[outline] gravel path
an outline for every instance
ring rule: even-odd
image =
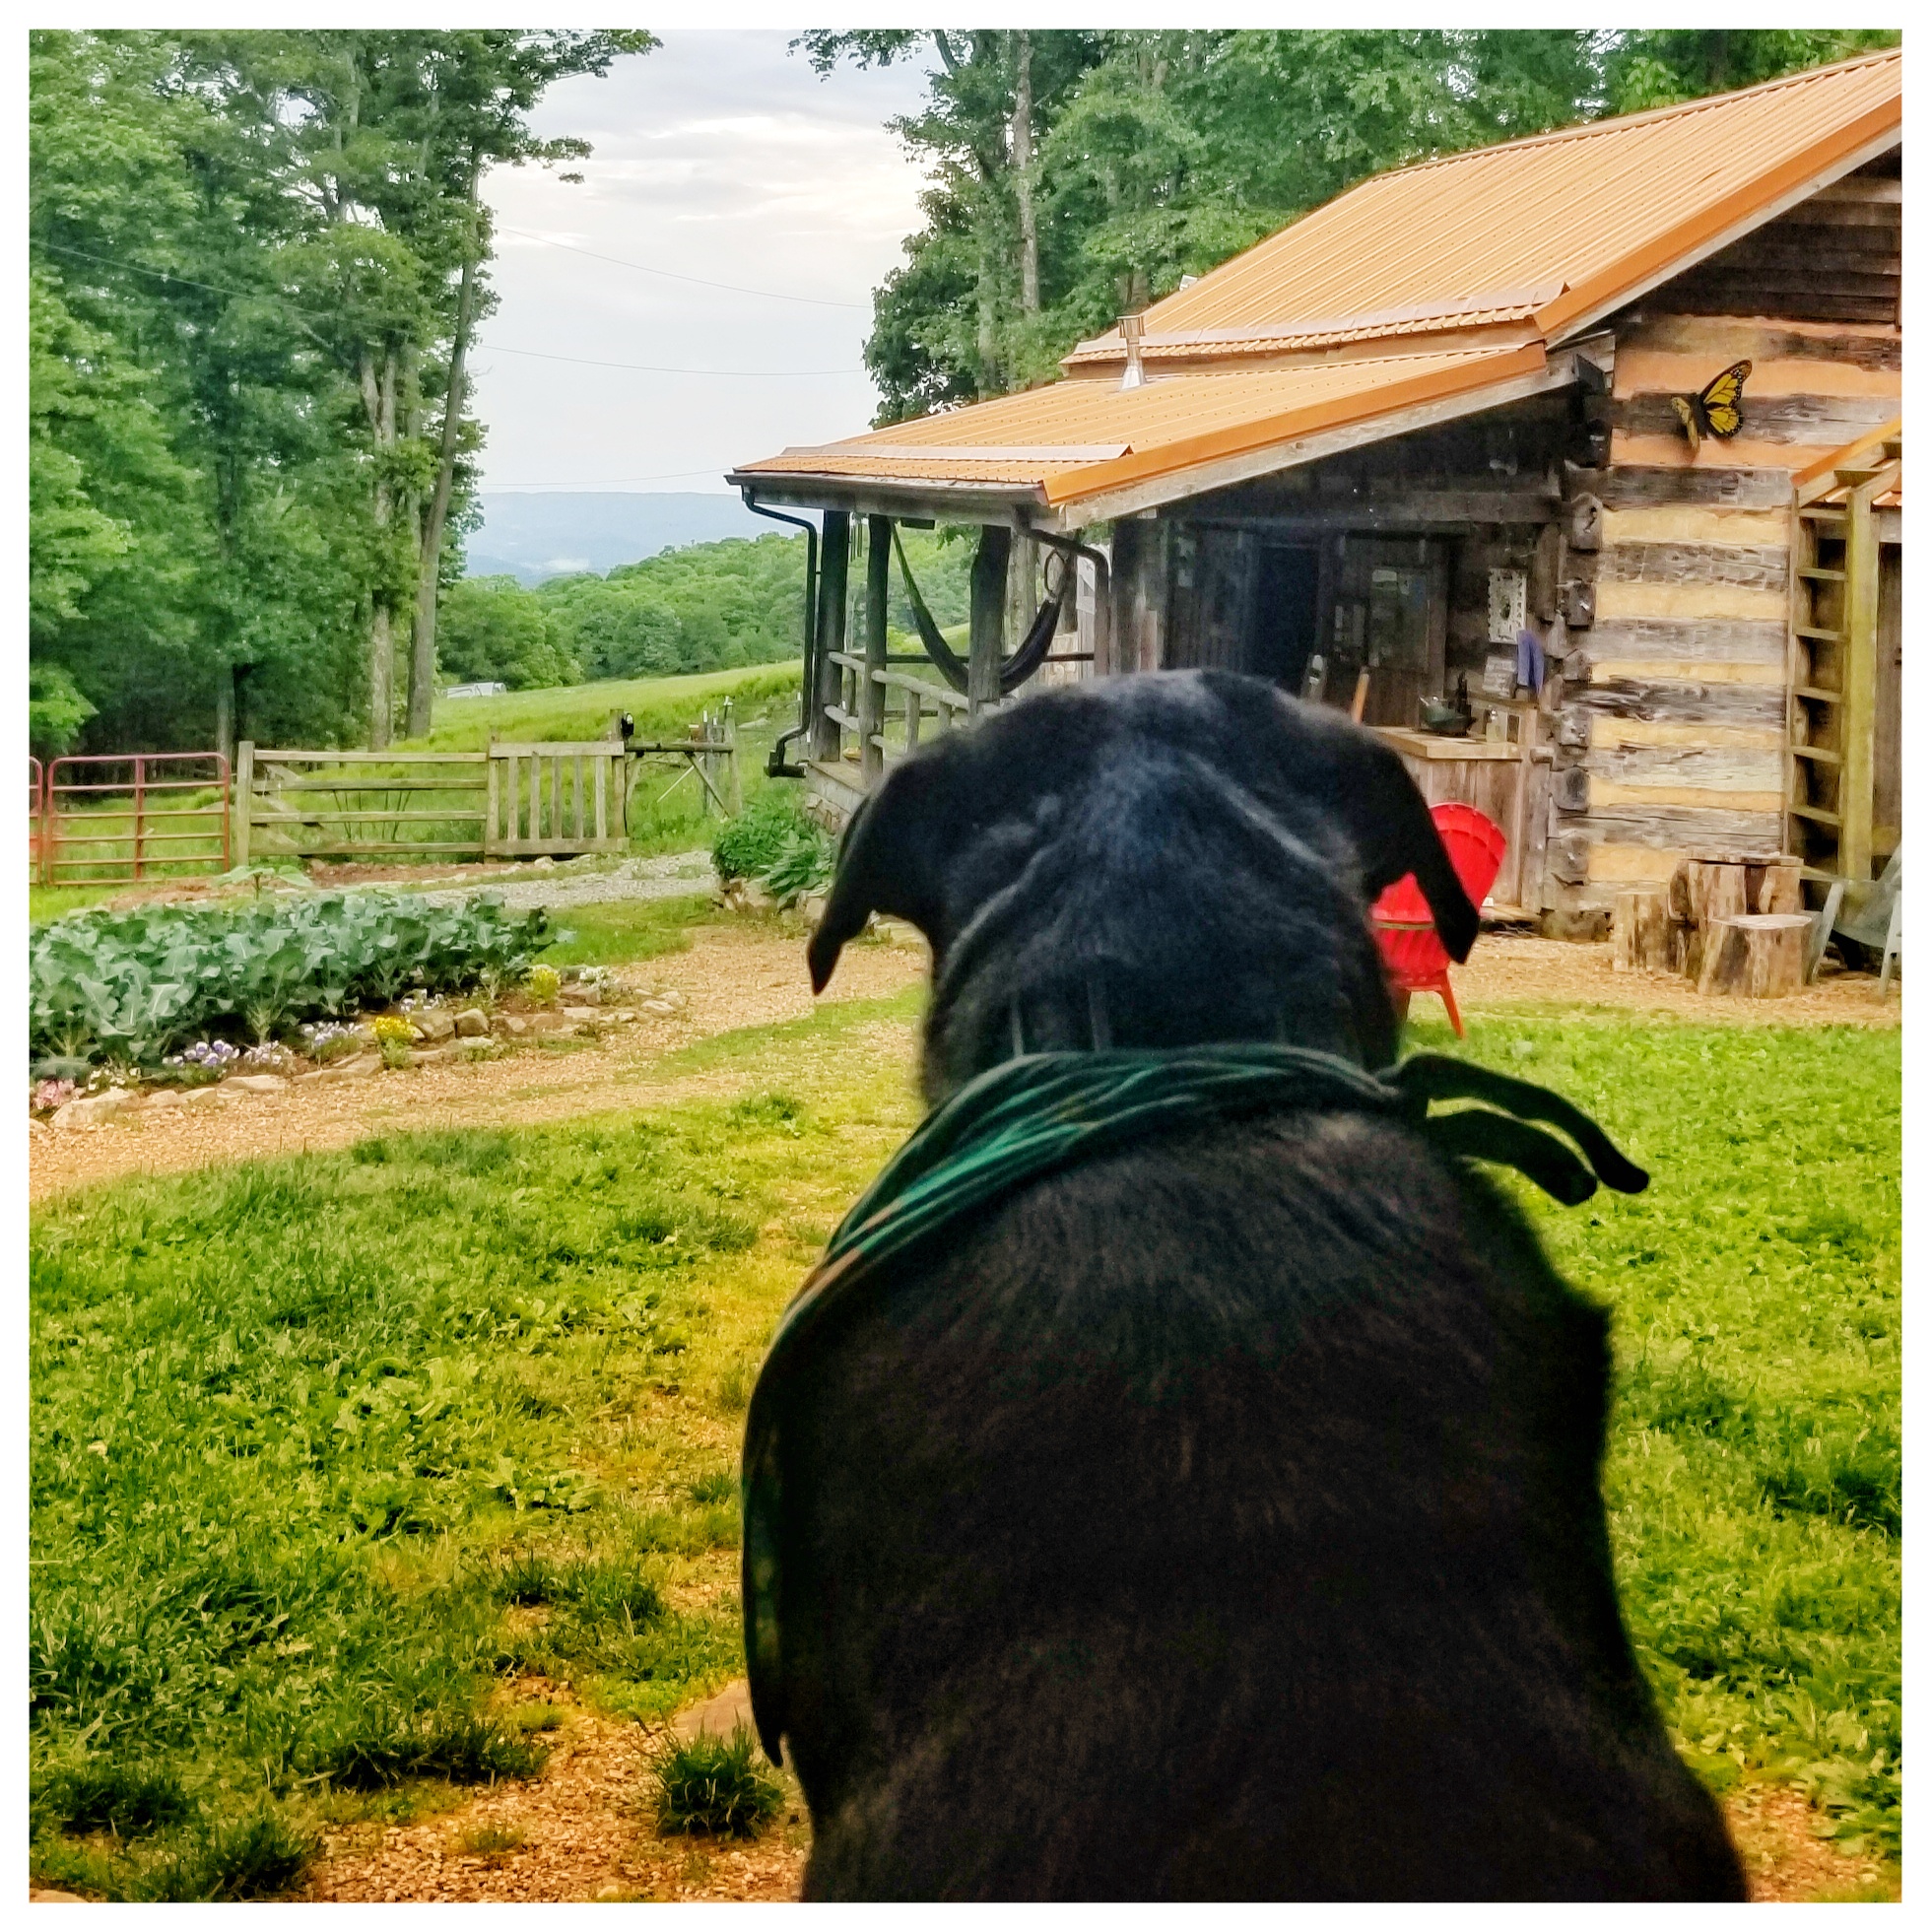
[[[490,879],[450,889],[422,892],[421,898],[432,904],[458,905],[480,889],[498,893],[511,910],[549,909],[618,900],[650,900],[707,892],[719,883],[707,851],[699,850],[648,858],[611,860],[590,858],[555,864],[539,859],[510,880]]]

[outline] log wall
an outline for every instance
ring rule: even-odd
[[[1901,212],[1895,164],[1887,162],[1815,199],[1651,296],[1617,323],[1613,387],[1591,413],[1608,437],[1607,466],[1580,481],[1603,502],[1591,623],[1582,638],[1589,674],[1567,700],[1586,738],[1587,806],[1565,830],[1567,903],[1607,910],[1619,890],[1665,883],[1679,860],[1698,849],[1780,850],[1786,781],[1786,650],[1790,604],[1791,474],[1901,414],[1902,348],[1894,292],[1843,297],[1837,254],[1868,248],[1871,233]],[[1706,437],[1694,459],[1670,402],[1744,358],[1752,361],[1741,433],[1728,442]],[[1793,236],[1814,265],[1799,272]]]

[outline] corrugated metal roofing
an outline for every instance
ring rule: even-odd
[[[1817,176],[1847,165],[1901,124],[1901,54],[1894,50],[1723,96],[1429,162],[1368,180],[1146,311],[1142,357],[1156,379],[1127,390],[1111,379],[1125,353],[1117,333],[1079,346],[1067,368],[1099,379],[1067,381],[744,465],[737,473],[1031,486],[1055,504],[1486,387],[1545,367],[1545,340],[1627,298]],[[1354,345],[1356,357],[1267,369],[1252,367],[1255,357]],[[1189,363],[1188,372],[1159,375],[1161,364]]]
[[[899,425],[833,444],[795,450],[742,466],[739,475],[779,474],[1032,484],[1054,502],[1422,403],[1477,390],[1543,367],[1547,358],[1538,344],[1525,349],[1461,351],[1301,366],[1285,369],[1181,375],[1123,390],[1115,382],[1072,380]],[[1095,446],[1118,446],[1118,456],[1098,458]],[[1023,460],[1009,460],[1016,445],[1032,452]]]
[[[1730,94],[1465,153],[1373,177],[1144,311],[1148,339],[1203,329],[1274,327],[1270,339],[1294,340],[1307,326],[1330,330],[1372,311],[1440,304],[1537,284],[1559,285],[1534,310],[1545,331],[1561,326],[1609,300],[1901,122],[1901,51],[1892,50]],[[1115,332],[1076,351],[1068,366],[1106,356],[1117,365],[1124,351]]]

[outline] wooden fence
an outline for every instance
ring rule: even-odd
[[[476,752],[369,752],[268,749],[244,742],[236,748],[233,862],[241,867],[273,856],[339,861],[424,857],[442,859],[578,855],[627,849],[629,804],[643,760],[676,757],[696,771],[707,796],[729,815],[712,773],[727,766],[729,792],[736,797],[736,742],[707,731],[687,741],[643,744],[617,736],[595,741],[496,744]]]

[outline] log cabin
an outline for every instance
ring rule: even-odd
[[[1901,53],[1889,50],[1729,94],[1425,162],[1370,178],[1066,356],[1059,381],[746,464],[729,475],[753,508],[820,511],[796,766],[824,822],[838,825],[892,761],[928,735],[1054,682],[1216,665],[1356,711],[1397,746],[1428,797],[1475,802],[1507,831],[1510,850],[1487,910],[1577,936],[1600,934],[1619,891],[1664,884],[1686,857],[1797,855],[1812,903],[1838,878],[1856,899],[1900,837]],[[892,647],[885,620],[895,522],[977,526],[970,627],[964,659],[927,640],[945,675]],[[1743,362],[1739,424],[1699,413],[1693,399]]]

